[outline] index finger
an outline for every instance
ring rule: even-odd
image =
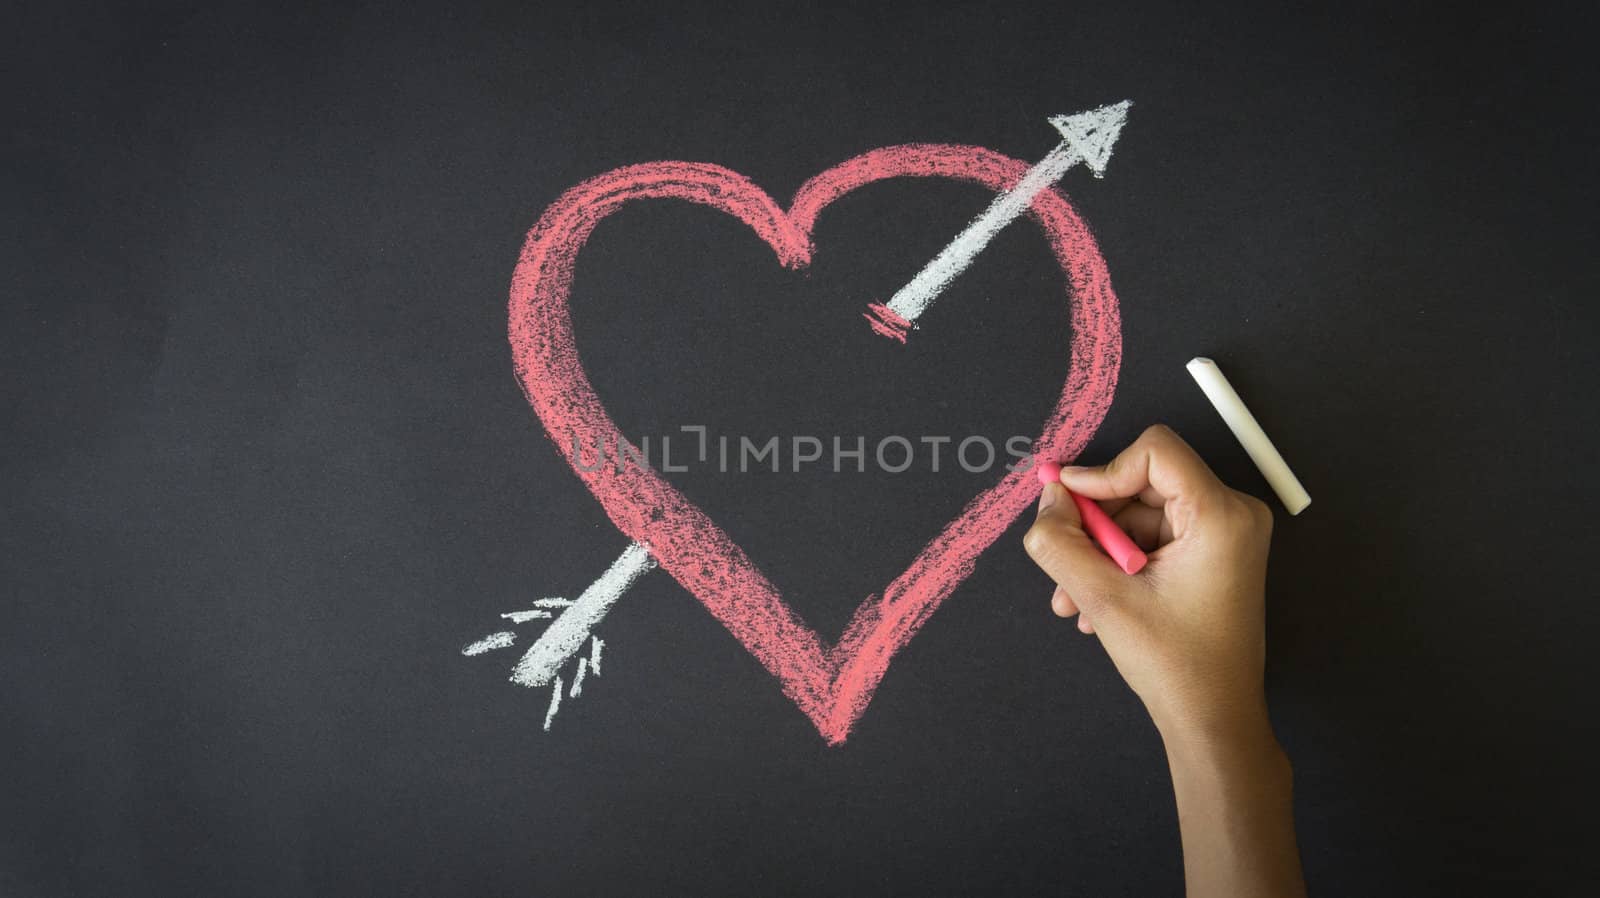
[[[1177,500],[1187,503],[1204,505],[1224,493],[1225,487],[1199,456],[1171,429],[1163,425],[1154,425],[1143,432],[1137,439],[1106,466],[1086,468],[1063,468],[1060,481],[1074,492],[1089,498],[1101,500],[1140,496],[1150,504],[1163,504]]]

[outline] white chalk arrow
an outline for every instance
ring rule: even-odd
[[[588,640],[594,628],[614,604],[638,578],[657,565],[645,545],[631,542],[614,563],[556,618],[525,653],[513,670],[510,681],[529,687],[538,687],[550,683],[560,669]],[[560,699],[553,697],[551,715]],[[594,662],[597,676],[599,663],[597,656]]]
[[[994,236],[1029,208],[1036,196],[1062,177],[1072,167],[1082,161],[1095,177],[1102,178],[1132,102],[1127,100],[1086,112],[1052,117],[1048,121],[1063,135],[1061,143],[1025,173],[1015,185],[1001,194],[886,304],[871,303],[865,316],[875,332],[903,343],[914,322],[952,281],[965,270]]]

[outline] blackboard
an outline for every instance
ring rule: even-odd
[[[663,197],[629,202],[597,224],[575,258],[568,306],[578,362],[618,431],[635,443],[673,437],[671,483],[770,581],[826,649],[973,498],[1003,479],[1009,437],[1032,441],[1071,377],[1079,295],[1037,216],[1002,229],[900,343],[867,320],[996,195],[971,177],[869,177],[819,208],[805,265],[715,203],[785,208],[821,173],[884,148],[910,146],[920,175],[943,172],[936,146],[1011,178],[1063,141],[1048,118],[1133,101],[1101,179],[1080,163],[1045,194],[1072,212],[1114,292],[1115,382],[1083,434],[1082,459],[1101,462],[1154,421],[1171,424],[1233,485],[1268,498],[1266,484],[1182,369],[1195,354],[1219,360],[1316,499],[1302,516],[1278,515],[1270,573],[1268,698],[1294,766],[1299,836],[1315,894],[1577,893],[1594,875],[1582,789],[1595,611],[1589,520],[1597,493],[1595,124],[1594,19],[1548,9],[1060,6],[730,8],[154,3],[34,6],[9,16],[3,553],[6,621],[0,630],[0,890],[5,894],[1176,894],[1182,886],[1175,817],[1159,737],[1096,643],[1048,613],[1049,584],[1019,549],[1026,517],[1001,527],[886,667],[858,714],[813,713],[673,575],[643,570],[560,667],[561,691],[509,681],[520,657],[629,547],[529,404],[515,346],[516,272],[537,223],[569,191],[628,166],[677,161],[716,166],[711,205]],[[683,429],[782,445],[781,470],[719,471]],[[889,435],[906,436],[919,463],[890,474],[871,453]],[[998,460],[974,474],[951,454],[974,435],[991,441]],[[865,440],[867,471],[829,465],[834,437]],[[817,437],[824,460],[790,470],[795,436]]]

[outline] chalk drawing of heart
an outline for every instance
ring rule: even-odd
[[[862,601],[838,642],[830,647],[786,603],[781,593],[721,528],[655,471],[642,465],[584,470],[568,455],[569,462],[622,534],[648,547],[653,557],[762,663],[830,745],[842,743],[866,708],[893,658],[972,570],[976,559],[1033,501],[1039,488],[1032,472],[1014,470],[967,504],[884,590]],[[617,445],[622,435],[607,414],[579,360],[570,319],[569,295],[579,251],[597,224],[626,202],[669,197],[713,207],[741,220],[771,246],[780,264],[795,270],[806,268],[814,254],[811,233],[821,210],[860,186],[891,177],[935,177],[979,184],[998,194],[1018,182],[1029,164],[974,145],[913,144],[872,150],[817,175],[800,188],[787,212],[748,178],[718,165],[661,161],[619,168],[581,183],[557,199],[528,233],[511,281],[508,334],[519,381],[549,436],[559,447]],[[1097,430],[1113,399],[1121,358],[1120,312],[1105,263],[1088,229],[1061,193],[1052,187],[1037,195],[1028,213],[1043,231],[1065,277],[1071,327],[1069,371],[1062,392],[1042,427],[1035,451],[1052,458],[1074,459]]]

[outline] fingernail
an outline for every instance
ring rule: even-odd
[[[1068,465],[1060,467],[1062,474],[1077,473],[1089,470],[1087,466]]]
[[[1059,483],[1051,483],[1044,484],[1041,494],[1038,511],[1042,512],[1056,504],[1059,499],[1062,488]]]

